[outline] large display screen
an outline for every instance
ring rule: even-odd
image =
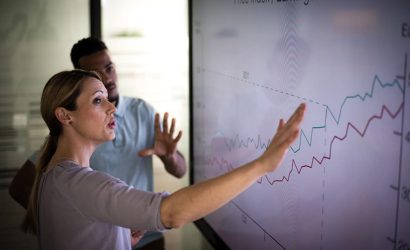
[[[410,1],[406,0],[309,0],[192,0],[190,4],[192,156],[192,168],[191,183],[196,183],[225,173],[261,155],[274,133],[280,118],[287,118],[302,101],[308,104],[300,135],[277,170],[262,177],[245,192],[198,223],[212,230],[202,230],[207,235],[216,235],[219,243],[210,242],[234,249],[410,249]]]

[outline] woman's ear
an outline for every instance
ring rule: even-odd
[[[67,125],[72,123],[72,119],[69,111],[66,109],[62,107],[58,107],[57,109],[56,107],[55,113],[54,111],[56,117],[60,122],[61,123]]]

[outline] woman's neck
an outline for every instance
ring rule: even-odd
[[[56,151],[50,161],[49,165],[53,165],[51,163],[57,164],[63,161],[71,161],[75,162],[80,166],[87,167],[91,164],[89,164],[91,156],[95,149],[96,145],[88,143],[81,142],[74,140],[68,136],[60,136],[58,140],[57,147]]]

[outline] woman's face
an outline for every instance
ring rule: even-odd
[[[114,113],[116,109],[114,105],[108,101],[107,91],[102,82],[97,79],[89,77],[83,83],[81,94],[79,96],[76,101],[76,110],[70,111],[72,120],[72,126],[82,138],[98,143],[104,142],[115,138],[115,128],[116,124],[114,116]]]

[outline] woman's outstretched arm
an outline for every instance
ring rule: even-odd
[[[176,228],[200,218],[212,212],[227,203],[249,187],[260,177],[276,169],[283,159],[290,146],[299,135],[300,127],[304,114],[306,108],[306,104],[301,104],[287,122],[281,119],[275,135],[264,153],[258,158],[253,161],[235,169],[230,172],[220,176],[182,189],[172,194],[163,200],[160,210],[162,223],[168,228]]]

